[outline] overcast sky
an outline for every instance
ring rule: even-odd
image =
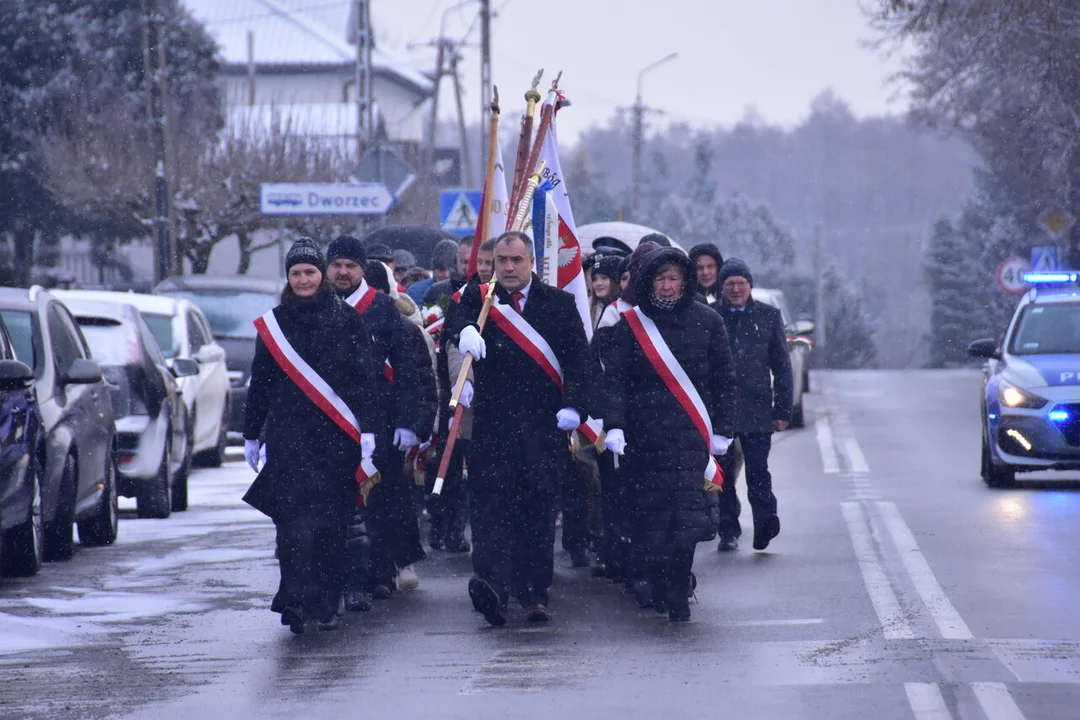
[[[645,104],[665,111],[669,119],[729,125],[739,120],[752,107],[769,122],[792,126],[807,114],[811,99],[830,86],[861,116],[900,113],[907,107],[899,86],[885,82],[900,66],[900,60],[885,58],[864,44],[874,36],[860,7],[871,0],[507,0],[491,0],[499,16],[493,21],[493,77],[501,93],[504,118],[517,117],[524,105],[523,94],[537,68],[545,68],[542,91],[560,68],[564,72],[561,85],[575,106],[560,114],[560,137],[570,139],[592,123],[603,123],[620,107],[633,105],[639,69],[675,51],[678,58],[646,74],[644,81]],[[444,12],[459,0],[373,0],[373,24],[379,44],[414,59],[414,65],[434,68],[433,52],[421,50],[406,51],[409,42],[424,42],[438,35]],[[471,120],[480,114],[478,48],[465,50],[464,79],[466,112]],[[471,2],[446,14],[446,35],[460,37],[473,21],[479,3]],[[447,82],[441,101],[448,117],[452,117],[453,99]],[[475,43],[479,38],[478,26],[469,37]]]

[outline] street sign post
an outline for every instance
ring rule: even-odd
[[[262,183],[260,187],[260,212],[264,215],[332,215],[383,216],[392,209],[395,199],[385,185],[380,183]]]
[[[453,190],[443,190],[440,195],[440,224],[445,231],[458,236],[466,236],[475,233],[482,200],[482,190],[455,189]]]
[[[1031,265],[1027,259],[1017,256],[1012,256],[1005,259],[997,268],[996,276],[998,284],[1003,291],[1013,294],[1020,294],[1026,291],[1029,286],[1024,280],[1024,274],[1031,271]]]

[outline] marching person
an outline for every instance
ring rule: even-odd
[[[773,493],[768,461],[773,433],[786,430],[791,420],[793,388],[793,379],[782,317],[778,309],[752,299],[753,280],[749,267],[736,257],[723,263],[718,279],[723,299],[713,306],[723,317],[731,347],[736,375],[736,403],[738,412],[734,427],[745,464],[747,491],[753,514],[754,528],[753,548],[764,551],[780,531],[776,497]],[[740,506],[735,487],[735,473],[732,472],[720,496],[719,551],[735,550],[741,531],[739,520]]]
[[[468,285],[461,298],[460,312],[448,330],[462,356],[470,353],[474,358],[471,398],[463,396],[463,402],[474,409],[473,437],[468,459],[474,576],[468,585],[474,607],[493,626],[505,625],[508,601],[514,596],[525,609],[530,622],[549,621],[549,590],[553,577],[555,502],[560,476],[570,471],[569,433],[584,420],[588,387],[588,343],[572,294],[543,284],[531,270],[534,260],[533,242],[521,232],[507,232],[495,242],[496,299],[481,336],[475,323],[484,301],[478,285]]]
[[[422,305],[426,291],[437,282],[449,279],[452,272],[456,268],[458,247],[458,243],[449,239],[442,239],[436,244],[432,252],[431,262],[432,266],[432,276],[408,286],[407,293],[418,305]]]
[[[591,276],[591,319],[595,330],[604,310],[619,295],[620,270],[623,258],[615,256],[600,256],[594,261]]]
[[[245,456],[250,466],[257,471],[260,448],[258,439],[265,425],[266,463],[245,499],[275,520],[281,583],[271,606],[294,633],[302,633],[314,621],[320,631],[334,629],[346,579],[346,529],[357,498],[357,469],[363,457],[370,457],[375,448],[376,406],[369,334],[362,318],[335,295],[326,278],[326,262],[317,245],[308,238],[300,238],[286,255],[287,286],[282,293],[281,304],[255,322],[258,331],[245,412]],[[312,383],[293,380],[301,376]]]
[[[689,253],[690,259],[695,266],[698,286],[698,294],[709,304],[717,302],[721,295],[720,285],[718,281],[718,273],[724,262],[722,255],[716,245],[709,243],[701,243],[692,247]]]
[[[381,475],[381,482],[374,488],[368,501],[367,527],[371,537],[371,577],[367,589],[351,584],[345,602],[352,606],[353,594],[365,589],[379,599],[388,597],[395,583],[402,589],[414,589],[419,583],[413,564],[426,557],[419,539],[418,521],[413,509],[411,483],[401,472],[405,452],[419,443],[418,434],[424,429],[420,426],[418,388],[414,362],[405,324],[393,299],[369,286],[365,279],[366,252],[361,240],[349,235],[341,235],[327,246],[328,278],[335,291],[364,318],[371,340],[371,350],[375,371],[375,392],[372,401],[379,413],[374,429],[378,439],[374,463]]]
[[[674,621],[688,621],[692,565],[696,543],[715,532],[709,516],[707,492],[718,490],[722,479],[713,455],[724,455],[731,441],[735,391],[731,353],[722,319],[695,298],[696,280],[693,264],[682,252],[671,247],[651,252],[643,262],[635,282],[638,305],[624,313],[622,321],[616,325],[605,354],[606,447],[622,457],[631,488],[635,532],[634,551],[646,560],[654,607]]]
[[[604,567],[605,575],[615,581],[623,581],[633,590],[635,581],[644,580],[644,567],[635,561],[629,543],[633,533],[629,489],[615,465],[613,453],[608,450],[598,456],[598,469],[601,486],[601,503],[602,533],[600,545],[600,562]],[[620,290],[614,301],[605,308],[594,334],[591,346],[596,376],[593,385],[598,405],[602,408],[604,386],[602,373],[612,333],[624,312],[636,304],[636,294],[633,281],[644,258],[662,246],[650,240],[640,243],[630,255],[621,259],[618,267]],[[651,602],[651,595],[645,603]]]

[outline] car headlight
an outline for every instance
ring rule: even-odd
[[[1011,408],[1037,409],[1043,407],[1047,402],[1047,400],[1032,393],[1020,389],[1012,385],[1003,384],[999,389],[999,398],[1002,404]]]

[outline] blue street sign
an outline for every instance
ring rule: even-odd
[[[1040,246],[1032,248],[1031,255],[1031,267],[1033,272],[1044,272],[1057,270],[1059,266],[1058,261],[1058,248],[1055,246]]]
[[[453,190],[443,190],[440,195],[440,222],[443,229],[452,234],[460,236],[466,236],[475,233],[482,201],[482,190],[455,189]]]

